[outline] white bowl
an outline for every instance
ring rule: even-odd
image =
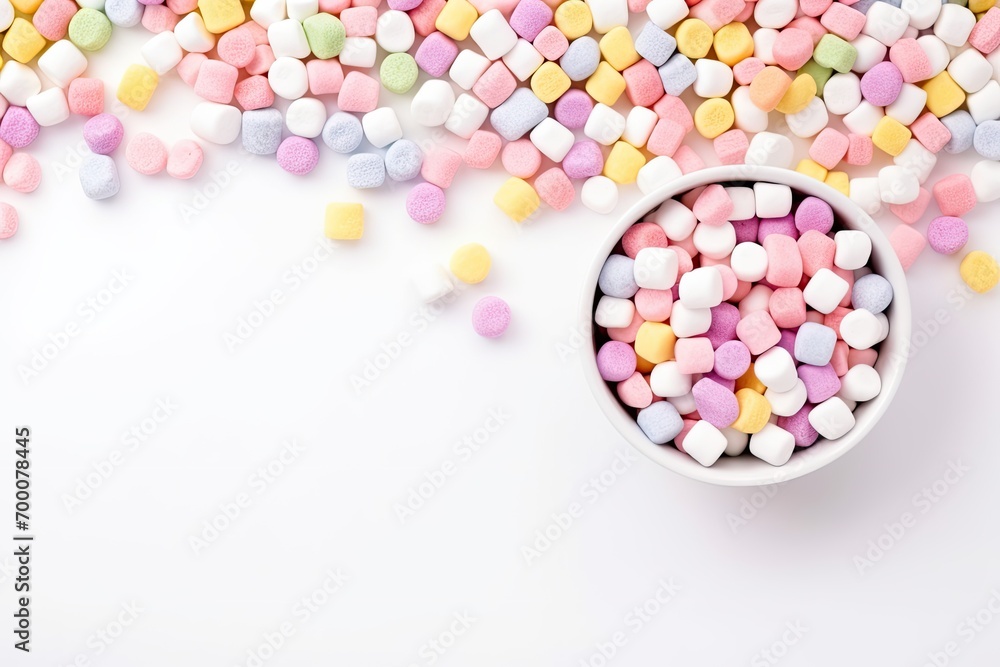
[[[871,218],[847,197],[824,184],[797,172],[778,168],[737,165],[709,168],[683,176],[645,197],[622,216],[598,250],[585,281],[580,313],[583,330],[592,332],[598,276],[604,263],[627,229],[664,201],[698,187],[714,183],[763,181],[788,185],[798,192],[823,199],[831,205],[841,226],[866,232],[873,240],[871,267],[890,282],[894,291],[893,301],[886,312],[890,325],[889,335],[880,345],[876,368],[882,378],[881,393],[871,401],[858,404],[855,414],[856,424],[850,432],[833,442],[820,438],[810,447],[796,450],[785,466],[775,467],[747,453],[736,457],[722,456],[714,466],[705,467],[671,445],[658,445],[651,442],[619,401],[609,384],[602,379],[597,368],[593,337],[586,353],[582,355],[586,379],[600,407],[612,424],[629,443],[649,458],[672,471],[703,482],[731,486],[763,485],[796,478],[831,463],[859,443],[886,411],[900,384],[906,364],[911,330],[911,311],[905,274],[888,240]]]

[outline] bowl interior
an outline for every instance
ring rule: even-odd
[[[798,477],[832,462],[856,445],[871,429],[888,407],[899,386],[908,356],[910,340],[911,313],[905,274],[888,240],[871,218],[843,194],[818,181],[793,171],[775,168],[738,165],[705,169],[679,178],[641,200],[624,215],[601,245],[587,278],[581,305],[581,325],[592,332],[590,348],[582,357],[587,380],[601,409],[623,437],[646,456],[667,468],[691,478],[721,485],[744,486],[769,484]],[[886,313],[890,324],[889,336],[879,345],[879,354],[875,367],[881,376],[882,390],[876,398],[858,405],[854,413],[857,425],[847,434],[834,442],[820,438],[810,447],[796,450],[786,465],[775,467],[747,453],[736,457],[723,456],[712,467],[705,467],[671,445],[656,445],[649,440],[597,370],[593,316],[599,294],[597,280],[602,266],[628,228],[662,203],[695,188],[714,183],[729,185],[751,184],[760,181],[784,184],[801,194],[815,196],[829,203],[843,228],[861,230],[870,235],[873,247],[870,267],[889,281],[894,291],[893,301]]]

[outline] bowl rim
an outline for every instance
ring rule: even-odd
[[[643,197],[622,214],[601,243],[586,275],[579,307],[579,329],[585,333],[585,353],[580,356],[586,381],[602,412],[623,438],[649,459],[678,474],[707,483],[726,486],[760,486],[791,480],[828,465],[855,447],[871,430],[888,408],[900,385],[909,355],[892,348],[888,360],[879,359],[882,387],[879,396],[858,406],[864,410],[851,431],[836,441],[819,440],[810,447],[797,450],[785,466],[775,467],[755,457],[749,467],[740,464],[704,467],[671,445],[655,445],[645,436],[632,416],[627,413],[597,369],[593,317],[598,276],[605,261],[628,228],[665,201],[696,188],[714,183],[740,182],[767,182],[787,185],[799,192],[822,199],[831,205],[844,227],[866,232],[872,240],[872,262],[890,283],[894,292],[890,314],[890,331],[882,346],[893,348],[909,345],[911,333],[911,308],[905,273],[888,239],[871,217],[847,196],[822,182],[790,169],[752,165],[729,165],[702,169],[671,180]]]

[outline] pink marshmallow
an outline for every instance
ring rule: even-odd
[[[666,94],[654,104],[653,109],[659,118],[669,120],[681,126],[687,133],[694,129],[693,117],[686,104],[681,98]]]
[[[829,6],[820,19],[820,23],[833,34],[847,41],[855,39],[860,33],[866,22],[866,15],[840,2],[836,2]]]
[[[932,197],[931,193],[923,187],[920,187],[917,199],[907,204],[890,204],[888,209],[903,222],[907,224],[914,224],[921,218],[926,211],[931,201]]]
[[[797,241],[798,250],[802,259],[803,275],[810,278],[823,268],[832,270],[836,249],[836,245],[833,239],[821,232],[814,229],[809,229],[802,234]]]
[[[695,216],[701,223],[717,226],[726,222],[733,212],[734,204],[724,187],[718,184],[713,184],[706,187],[698,197],[692,209]]]
[[[763,60],[752,56],[742,60],[733,67],[734,79],[738,85],[743,86],[749,85],[757,74],[764,69],[766,65]],[[810,49],[812,48],[810,37]]]
[[[768,312],[764,310],[758,310],[741,319],[736,328],[737,338],[744,343],[753,355],[759,355],[776,345],[781,338],[781,333]]]
[[[424,38],[436,30],[435,24],[437,17],[446,4],[446,0],[424,0],[414,9],[409,11],[408,14],[414,26],[415,32]]]
[[[803,66],[812,56],[814,46],[811,34],[805,30],[794,28],[786,28],[780,32],[776,38],[772,47],[772,52],[775,62],[781,67],[788,70],[796,70]],[[864,23],[864,15],[845,7],[846,11],[853,11],[861,16],[862,27]]]
[[[749,147],[749,140],[745,132],[739,129],[732,129],[716,137],[713,141],[713,147],[722,165],[729,165],[744,164],[746,154]]]
[[[644,321],[665,322],[670,315],[672,308],[673,299],[671,290],[657,290],[645,288],[640,288],[633,297],[637,313]]]
[[[568,49],[569,43],[564,34],[554,26],[547,26],[540,31],[531,44],[545,59],[553,61],[558,60]]]
[[[232,101],[234,90],[239,73],[237,68],[227,63],[217,60],[208,59],[201,65],[194,86],[195,93],[207,100],[226,105]]]
[[[196,83],[201,66],[209,59],[203,53],[189,53],[182,58],[176,68],[179,77],[189,86],[193,87]]]
[[[992,7],[982,17],[976,24],[969,36],[969,44],[981,52],[986,55],[993,53],[1000,45],[1000,8]]]
[[[899,70],[903,77],[903,81],[907,83],[915,83],[923,81],[929,78],[932,71],[931,63],[926,53],[916,40],[904,38],[894,43],[888,51],[889,59]]]
[[[652,393],[649,385],[641,373],[636,372],[628,379],[618,383],[616,389],[618,396],[624,404],[630,407],[641,409],[649,406],[652,402]]]
[[[656,124],[646,144],[646,149],[651,153],[658,156],[674,156],[680,147],[687,133],[684,127],[672,120],[661,118]]]
[[[344,82],[344,75],[342,67],[338,61],[334,59],[323,60],[315,59],[306,63],[307,74],[310,92],[314,95],[332,94],[339,93]]]
[[[865,135],[854,134],[852,133],[848,135],[848,147],[844,159],[849,165],[856,166],[865,166],[871,163],[874,153],[874,146],[871,138]]]
[[[379,81],[359,71],[351,71],[345,77],[339,91],[337,104],[340,110],[350,112],[360,112],[364,113],[372,111],[378,107],[379,91],[380,85]]]
[[[910,125],[910,129],[913,135],[925,148],[933,153],[939,152],[951,139],[951,134],[947,127],[931,112],[925,112]]]
[[[630,102],[635,106],[650,107],[664,95],[662,80],[656,67],[646,60],[641,60],[626,68],[622,73],[626,86],[626,94]]]
[[[482,169],[490,168],[501,151],[502,141],[500,137],[493,132],[485,130],[477,130],[468,141],[463,157],[464,162],[471,168]]]
[[[686,374],[705,373],[712,371],[715,366],[715,352],[711,342],[708,338],[700,337],[678,339],[675,344],[674,353],[679,372]]]
[[[903,224],[894,228],[889,237],[890,242],[905,271],[910,268],[926,245],[926,240],[923,235],[912,226]]]
[[[79,8],[73,0],[43,0],[31,19],[33,25],[39,33],[48,40],[55,41],[62,39],[66,36],[69,23]]]
[[[768,310],[776,326],[783,328],[794,328],[802,325],[806,320],[806,306],[802,291],[797,287],[784,287],[773,290],[769,300]]]
[[[345,32],[347,37],[369,37],[374,36],[378,15],[378,10],[373,7],[351,7],[342,11],[339,17],[344,26]]]
[[[850,146],[849,138],[834,128],[826,127],[815,138],[809,150],[809,157],[827,169],[834,169],[846,155]]]
[[[769,283],[777,287],[797,287],[802,279],[803,269],[802,259],[795,239],[781,234],[771,234],[764,238],[762,244],[767,254],[768,260],[768,266],[765,278]]]
[[[446,190],[451,185],[452,181],[463,161],[462,156],[450,149],[443,146],[436,146],[425,153],[424,159],[421,168],[421,175],[426,181]]]
[[[961,173],[950,175],[940,180],[934,185],[932,190],[934,198],[942,214],[946,216],[961,217],[976,207],[977,199],[970,177]]]
[[[566,210],[575,198],[575,190],[572,183],[563,170],[558,167],[552,167],[536,177],[533,185],[541,200],[556,211]]]
[[[237,83],[234,89],[234,95],[238,104],[246,111],[270,107],[274,102],[274,95],[267,78],[261,75],[253,75]]]
[[[671,157],[681,170],[682,174],[686,174],[698,171],[705,168],[705,164],[701,157],[689,146],[681,145]]]
[[[80,77],[70,82],[67,92],[67,100],[71,113],[80,115],[93,116],[102,113],[104,109],[104,82],[100,79]]]

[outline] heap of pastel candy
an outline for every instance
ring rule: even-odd
[[[842,228],[829,205],[816,197],[799,197],[788,186],[759,182],[754,184],[710,185],[666,202],[628,229],[600,273],[595,315],[598,370],[653,444],[672,443],[706,467],[724,455],[737,456],[746,451],[774,466],[786,464],[796,447],[809,447],[820,437],[835,441],[853,429],[855,404],[875,398],[881,391],[877,346],[890,332],[886,312],[894,296],[890,282],[870,269],[872,241],[863,231]]]

